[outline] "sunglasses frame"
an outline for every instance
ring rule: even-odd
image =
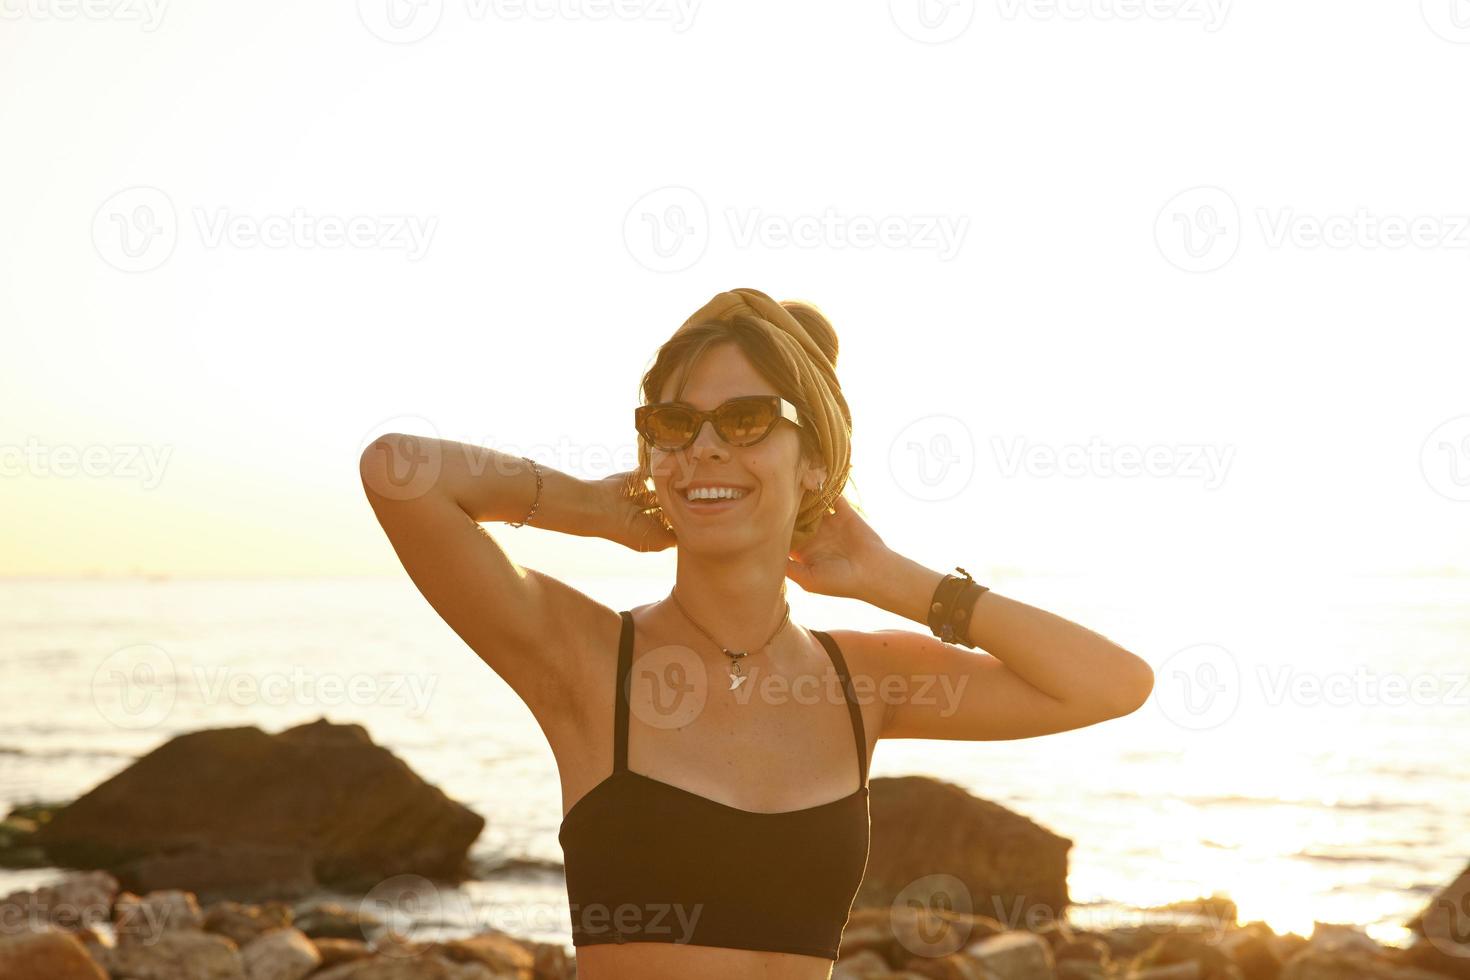
[[[787,399],[778,395],[751,395],[731,397],[711,411],[700,411],[685,403],[677,401],[648,404],[635,408],[634,419],[636,430],[649,446],[665,452],[675,452],[688,448],[698,436],[707,420],[713,425],[716,433],[728,445],[738,448],[745,448],[758,444],[774,431],[778,422],[785,418],[800,429],[801,425],[796,407]],[[718,414],[733,403],[757,399],[777,408],[778,414],[771,424],[760,436],[748,443],[740,444],[730,442],[720,429],[717,419]],[[669,408],[677,408],[693,415],[695,422],[689,440],[681,446],[673,447],[659,446],[644,433],[644,420],[655,411]]]

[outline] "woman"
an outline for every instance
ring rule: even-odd
[[[377,441],[362,457],[362,477],[374,510],[411,578],[438,612],[528,705],[549,741],[559,767],[564,804],[561,832],[579,974],[582,980],[682,978],[812,980],[829,976],[869,852],[867,774],[872,748],[880,738],[1013,739],[1075,729],[1134,711],[1149,696],[1153,677],[1145,661],[1081,626],[902,557],[887,547],[841,494],[849,473],[851,416],[835,374],[837,335],[816,308],[743,288],[717,295],[665,342],[642,382],[637,470],[589,482],[489,450],[394,433]],[[621,613],[539,571],[511,563],[480,522],[503,522],[613,540],[641,552],[677,546],[677,578],[667,597]],[[989,655],[916,631],[813,630],[790,621],[786,578],[810,592],[864,600]]]

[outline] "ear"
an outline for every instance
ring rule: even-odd
[[[816,492],[824,486],[828,477],[826,466],[808,466],[803,477],[803,488],[810,492]]]

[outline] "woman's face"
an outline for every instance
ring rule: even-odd
[[[749,447],[732,447],[719,436],[711,421],[702,425],[693,442],[683,450],[668,452],[650,446],[650,469],[660,504],[682,548],[700,542],[719,542],[722,550],[739,541],[755,542],[779,535],[788,540],[805,491],[816,488],[826,474],[801,460],[801,442],[796,427],[782,420],[759,442]],[[693,367],[678,399],[702,410],[711,410],[732,397],[779,393],[760,376],[736,344],[722,342],[706,350]],[[746,489],[744,497],[705,512],[689,502],[684,491],[689,483],[706,482]],[[675,400],[676,379],[671,378],[660,394],[660,401]]]

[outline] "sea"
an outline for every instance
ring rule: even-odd
[[[871,776],[922,774],[952,782],[1072,840],[1068,879],[1073,921],[1099,928],[1138,921],[1144,909],[1216,894],[1235,901],[1241,922],[1263,920],[1279,932],[1310,933],[1315,922],[1355,924],[1388,945],[1408,942],[1404,923],[1470,862],[1470,685],[1470,578],[1454,574],[1346,576],[1308,588],[1195,589],[1170,578],[1134,583],[1010,571],[988,582],[997,592],[1087,626],[1132,650],[1155,667],[1155,694],[1134,714],[1070,732],[1007,741],[883,740],[875,750]],[[437,886],[406,875],[363,895],[320,895],[366,908],[418,937],[463,935],[486,927],[570,945],[570,924],[557,832],[563,808],[554,757],[527,708],[435,613],[405,576],[324,578],[0,578],[0,814],[19,802],[73,799],[180,732],[252,724],[269,733],[319,718],[358,723],[420,775],[487,819],[471,852],[478,876],[461,886]],[[926,629],[856,601],[809,595],[791,586],[792,618],[813,629]],[[588,576],[567,581],[616,610],[666,596],[669,578]],[[0,870],[0,895],[54,881],[61,869]]]

